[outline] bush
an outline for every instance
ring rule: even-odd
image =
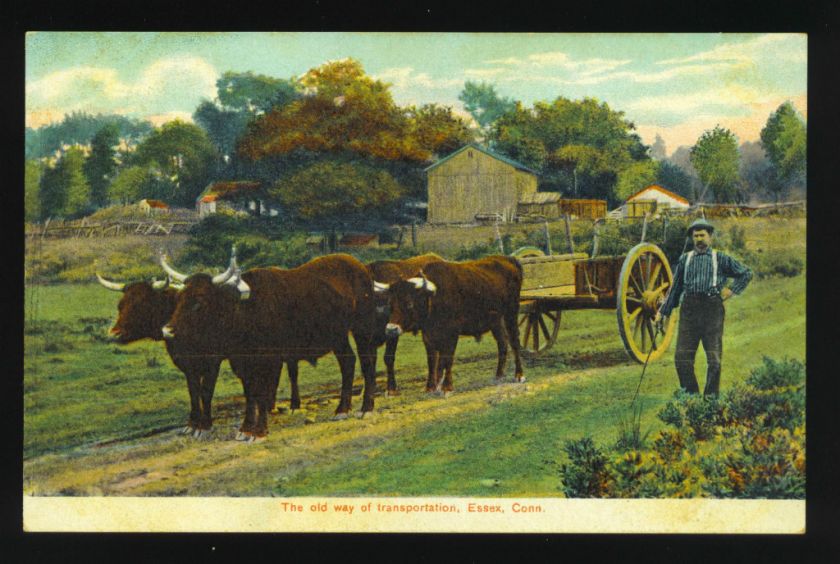
[[[570,463],[561,466],[561,488],[568,497],[713,497],[803,499],[805,494],[805,392],[804,387],[805,365],[795,360],[774,361],[765,357],[763,365],[754,370],[743,385],[737,386],[720,398],[708,398],[679,392],[658,413],[659,418],[671,427],[659,432],[649,448],[628,448],[622,443],[610,449],[600,449],[587,437],[566,443],[565,448]]]
[[[770,253],[766,253],[759,249],[755,252],[748,252],[744,254],[744,263],[752,269],[757,277],[763,279],[775,277],[793,277],[802,273],[805,267],[805,263],[802,257],[794,251],[781,251]]]

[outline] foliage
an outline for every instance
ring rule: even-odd
[[[119,144],[119,127],[114,123],[107,123],[96,133],[91,141],[91,151],[83,167],[84,172],[90,187],[90,196],[93,206],[100,207],[106,205],[108,200],[108,189],[109,181],[117,167],[115,147]]]
[[[287,178],[281,180],[269,190],[269,195],[280,202],[303,220],[328,223],[339,218],[345,222],[352,222],[353,217],[375,214],[397,201],[406,192],[388,172],[363,163],[325,160],[302,170]]]
[[[615,190],[616,199],[623,201],[640,190],[656,182],[659,165],[654,161],[638,161],[631,164],[619,172]]]
[[[409,119],[409,135],[414,138],[421,148],[438,157],[444,156],[475,140],[466,122],[453,114],[451,108],[432,104],[427,104],[418,108],[410,107],[407,112]]]
[[[90,202],[90,188],[83,173],[84,155],[83,151],[77,147],[72,147],[66,150],[54,167],[48,167],[41,177],[39,193],[40,201],[40,215],[42,219],[55,216],[71,218],[76,217],[89,210]]]
[[[477,83],[467,80],[458,98],[485,134],[495,121],[508,112],[514,109],[516,104],[512,99],[499,96],[492,84],[483,82]]]
[[[807,135],[805,123],[797,114],[791,102],[787,101],[781,105],[768,119],[765,126],[760,133],[761,143],[773,168],[777,182],[770,185],[771,191],[778,199],[791,184],[805,181]]]
[[[660,161],[656,170],[656,174],[655,183],[689,200],[693,200],[695,196],[693,186],[692,178],[679,166],[669,161]]]
[[[409,121],[406,115],[394,102],[387,85],[366,75],[361,64],[352,58],[327,63],[310,70],[297,80],[306,93],[304,97],[259,117],[251,124],[238,145],[239,154],[251,160],[257,160],[273,156],[285,156],[297,151],[342,153],[348,151],[367,158],[426,162],[432,155],[408,135]]]
[[[25,221],[31,222],[36,221],[40,218],[40,185],[43,172],[43,166],[38,161],[26,159],[25,163],[24,194],[24,201]]]
[[[126,141],[129,146],[135,145],[153,130],[153,126],[150,122],[128,118],[120,115],[94,115],[83,112],[74,112],[65,115],[61,122],[52,124],[36,129],[27,128],[25,132],[26,158],[41,158],[50,156],[67,146],[89,144],[95,135],[105,127],[115,126],[118,132],[118,137]]]
[[[746,192],[753,196],[760,196],[766,193],[772,195],[780,196],[778,181],[771,164],[760,142],[745,141],[739,148],[740,158],[739,176]]]
[[[654,143],[650,146],[650,156],[654,159],[660,162],[664,161],[667,157],[667,153],[666,146],[665,142],[657,132]]]
[[[111,182],[108,195],[110,201],[125,204],[134,203],[144,198],[160,199],[170,192],[169,182],[155,166],[139,166],[135,165],[122,168]]]
[[[634,162],[648,160],[647,150],[636,133],[634,124],[625,119],[623,112],[613,110],[606,104],[591,98],[575,101],[560,97],[552,102],[538,102],[530,109],[518,104],[496,121],[489,135],[495,149],[540,172],[541,188],[572,193],[576,188],[580,197],[606,198],[613,204],[616,200],[613,188],[619,173]]]
[[[744,260],[754,272],[757,277],[762,279],[776,277],[793,277],[801,274],[805,267],[805,263],[800,253],[792,250],[785,250],[769,253],[765,253],[760,249],[757,251],[751,251],[744,253]]]
[[[624,448],[623,443],[612,449],[599,449],[589,437],[568,441],[563,445],[570,462],[561,466],[562,489],[568,497],[674,497],[805,498],[805,392],[804,388],[805,368],[800,361],[786,359],[779,362],[765,357],[762,366],[754,369],[744,383],[736,386],[720,398],[707,398],[679,391],[659,412],[659,418],[671,427],[660,431],[649,448]]]
[[[731,202],[739,199],[738,186],[739,156],[737,140],[734,134],[730,130],[717,126],[712,130],[705,131],[691,150],[691,163],[697,171],[701,182],[713,192],[716,202]],[[706,193],[700,195],[699,201],[705,200]]]
[[[212,165],[216,159],[216,152],[205,131],[196,125],[174,120],[157,129],[137,147],[130,164],[145,166],[156,165],[166,177],[171,180],[171,193],[161,197],[168,202],[183,206],[193,206],[196,197],[204,190],[211,177]]]

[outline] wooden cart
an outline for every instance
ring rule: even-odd
[[[607,309],[616,311],[619,332],[626,351],[631,358],[640,363],[658,358],[667,350],[674,332],[675,320],[672,315],[658,334],[653,320],[659,306],[664,300],[674,280],[668,259],[659,247],[651,243],[640,243],[631,249],[626,256],[610,256],[591,258],[583,252],[549,256],[536,247],[527,247],[512,253],[522,264],[524,275],[521,297],[519,327],[523,354],[537,355],[549,349],[556,342],[563,310]]]

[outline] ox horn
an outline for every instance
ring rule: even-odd
[[[425,290],[431,293],[436,293],[436,288],[435,284],[424,277],[414,277],[407,280],[414,284],[415,288]]]
[[[373,282],[374,286],[374,292],[377,293],[384,293],[388,291],[390,286],[389,284],[381,283],[374,280]]]
[[[153,289],[160,290],[164,289],[168,287],[170,282],[170,278],[168,275],[165,280],[160,280],[153,279],[151,284]]]
[[[125,287],[125,283],[118,283],[107,280],[100,276],[100,275],[97,271],[96,276],[100,284],[109,290],[118,291],[122,292]]]
[[[184,282],[188,276],[180,273],[174,270],[166,261],[165,257],[165,253],[162,252],[160,256],[160,264],[164,271],[173,279],[179,282]]]
[[[234,244],[231,253],[231,258],[228,267],[226,271],[220,274],[213,277],[212,281],[215,285],[219,285],[223,284],[233,277],[236,273],[237,275],[238,267],[236,260],[236,248]]]

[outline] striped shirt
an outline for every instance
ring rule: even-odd
[[[678,306],[683,295],[719,295],[729,278],[734,279],[730,289],[736,295],[742,293],[752,278],[752,271],[731,257],[721,252],[716,252],[717,265],[713,264],[711,248],[702,254],[695,251],[681,255],[674,273],[674,285],[660,311],[663,316],[669,316],[673,309]],[[689,265],[686,270],[686,261]]]

